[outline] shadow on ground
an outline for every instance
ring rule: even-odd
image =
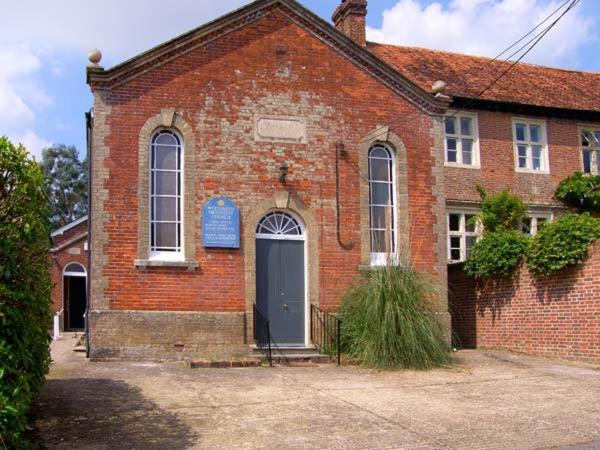
[[[196,436],[188,426],[175,414],[162,409],[155,403],[144,397],[139,389],[117,380],[90,378],[76,378],[72,379],[48,380],[32,411],[32,419],[35,429],[32,438],[43,448],[84,448],[88,447],[114,449],[126,448],[131,449],[186,449],[196,441]]]

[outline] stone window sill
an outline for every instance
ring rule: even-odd
[[[134,266],[143,271],[149,268],[155,267],[160,268],[178,268],[185,269],[189,271],[193,271],[197,269],[198,265],[197,261],[176,261],[154,260],[134,260]]]

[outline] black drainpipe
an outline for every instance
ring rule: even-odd
[[[91,186],[92,182],[91,178],[92,170],[92,147],[91,143],[93,126],[92,108],[91,110],[85,113],[86,125],[86,138],[87,152],[88,172],[87,176],[88,185],[87,189],[88,193],[88,217],[87,248],[87,275],[86,298],[85,327],[86,357],[89,358],[90,354],[89,314],[90,293],[91,279],[91,243],[92,205]]]
[[[335,172],[336,190],[336,227],[337,239],[340,246],[345,250],[350,250],[354,248],[355,244],[353,241],[347,242],[349,243],[344,243],[341,238],[341,228],[340,205],[340,197],[339,193],[340,189],[339,184],[339,165],[340,153],[345,158],[346,153],[345,147],[343,142],[337,142],[335,150],[335,166],[336,174]]]

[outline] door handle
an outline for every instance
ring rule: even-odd
[[[287,310],[288,309],[288,305],[287,304],[283,304],[282,307]]]

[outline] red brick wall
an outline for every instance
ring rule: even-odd
[[[82,264],[87,270],[88,262],[88,252],[84,250],[84,245],[88,238],[85,237],[58,251],[51,253],[51,278],[53,285],[51,295],[52,305],[54,312],[60,312],[63,308],[63,270],[69,263],[74,262]],[[53,247],[56,248],[69,241],[87,232],[87,221],[84,222],[67,231],[62,235],[53,238]],[[72,252],[79,250],[79,254],[69,254],[70,248]]]
[[[478,111],[478,118],[481,166],[480,170],[465,169],[446,167],[446,198],[454,200],[480,201],[480,198],[475,188],[478,183],[492,193],[508,188],[529,203],[554,204],[558,203],[553,199],[554,190],[559,182],[574,172],[582,169],[578,125],[577,121],[562,119],[545,119],[547,134],[550,174],[516,173],[512,129],[512,118],[521,116],[509,113]],[[540,118],[524,116],[525,118],[538,119]]]
[[[195,241],[199,270],[192,272],[170,269],[150,268],[145,273],[135,268],[138,226],[138,137],[144,123],[165,108],[175,108],[194,129],[197,167],[196,215],[207,200],[218,195],[227,196],[240,206],[243,222],[251,207],[283,190],[278,181],[278,167],[284,161],[290,165],[289,186],[319,219],[318,235],[309,236],[319,241],[320,261],[309,261],[319,266],[319,302],[326,308],[334,308],[357,275],[360,262],[360,217],[358,153],[362,139],[379,125],[386,125],[403,140],[408,150],[409,204],[413,241],[411,258],[418,267],[433,274],[436,261],[435,209],[431,126],[431,117],[417,112],[415,107],[279,12],[274,12],[259,21],[246,26],[121,85],[110,92],[108,98],[111,113],[108,123],[110,130],[106,143],[109,148],[106,210],[108,214],[105,275],[109,283],[105,293],[112,309],[203,311],[245,311],[243,250],[208,250],[201,247],[200,229],[196,230]],[[308,117],[308,145],[255,143],[251,124],[255,113]],[[340,169],[342,240],[358,243],[352,251],[342,250],[336,239],[334,144],[342,139],[350,153],[350,162],[342,161]]]
[[[582,359],[600,360],[600,261],[600,242],[594,245],[585,264],[566,270],[558,275],[543,279],[534,279],[525,267],[521,268],[516,279],[485,282],[476,282],[466,277],[460,266],[449,266],[449,292],[453,331],[461,345],[468,347],[503,349],[542,355]]]

